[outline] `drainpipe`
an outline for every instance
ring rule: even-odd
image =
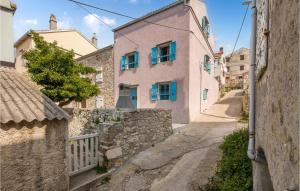
[[[249,74],[249,102],[250,100],[249,107],[249,139],[247,155],[248,155],[249,159],[254,160],[258,159],[257,158],[257,157],[255,149],[255,72],[256,52],[256,38],[257,22],[256,24],[257,19],[257,15],[256,0],[252,0],[252,22],[251,43],[250,57]]]

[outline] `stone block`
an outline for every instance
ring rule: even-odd
[[[122,148],[120,147],[116,147],[118,148],[111,149],[107,151],[106,152],[106,156],[108,160],[114,159],[118,158],[122,156]]]

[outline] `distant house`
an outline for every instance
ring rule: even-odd
[[[243,75],[249,71],[249,49],[247,48],[241,48],[237,50],[231,55],[231,54],[226,56],[226,65],[227,69],[226,76],[226,83],[235,82],[240,82],[242,85],[243,79]]]
[[[225,75],[227,70],[226,65],[226,61],[225,59],[223,47],[220,47],[220,50],[214,54],[215,70],[215,76],[218,81],[219,81],[219,85],[220,87],[224,85],[225,83]]]
[[[92,82],[98,85],[100,89],[100,91],[98,95],[94,97],[88,99],[81,102],[81,108],[112,108],[115,106],[114,101],[114,74],[113,51],[113,46],[112,45],[105,47],[96,51],[76,59],[77,62],[86,66],[92,67],[96,69],[96,73],[89,76],[92,80]]]
[[[138,108],[155,108],[172,109],[173,123],[187,123],[193,120],[203,111],[216,102],[219,96],[219,84],[214,74],[215,67],[214,65],[213,36],[210,32],[209,27],[210,26],[206,6],[203,1],[195,0],[186,1],[180,0],[114,29],[114,54],[115,72],[114,77],[115,101],[116,104],[123,89],[130,89],[129,94],[133,107]]]
[[[78,31],[74,29],[57,29],[57,21],[55,16],[51,14],[49,22],[49,30],[33,30],[37,33],[44,38],[44,40],[48,42],[52,42],[56,41],[58,46],[64,50],[69,51],[73,50],[75,54],[75,58],[77,58],[95,51],[97,50],[97,39],[94,34],[91,41]],[[30,31],[26,32],[21,38],[16,41],[14,45],[16,49],[16,70],[22,73],[26,72],[25,63],[24,59],[22,57],[23,52],[35,47],[33,40],[30,36]]]

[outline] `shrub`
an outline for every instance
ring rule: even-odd
[[[223,153],[222,159],[218,164],[216,173],[214,177],[210,179],[208,184],[201,188],[200,187],[200,191],[252,191],[252,169],[251,162],[247,156],[248,134],[248,129],[241,129],[226,137],[224,143],[220,147]]]

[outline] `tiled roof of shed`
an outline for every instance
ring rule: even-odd
[[[12,68],[0,67],[0,110],[1,108],[0,117],[0,123],[6,123],[12,121],[18,123],[22,121],[30,122],[35,120],[42,121],[46,119],[51,120],[56,119],[60,120],[69,118],[68,114],[59,107],[50,99],[39,91],[39,89],[29,82],[19,74]]]

